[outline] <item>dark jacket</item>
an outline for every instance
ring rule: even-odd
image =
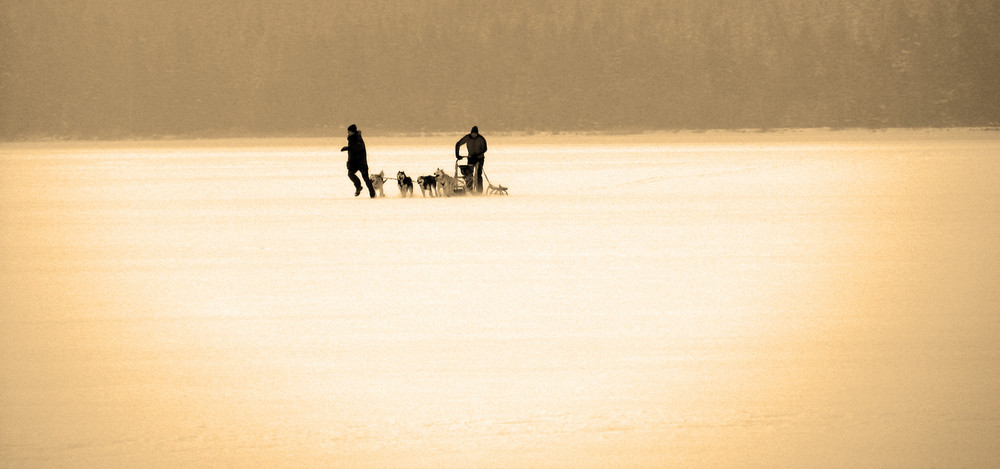
[[[470,133],[461,138],[456,144],[455,149],[456,158],[459,158],[459,149],[463,144],[467,144],[468,154],[470,156],[483,156],[487,150],[487,143],[485,138],[480,134],[474,137]]]
[[[360,132],[355,132],[354,134],[347,137],[348,145],[342,148],[341,151],[348,151],[348,158],[347,163],[349,167],[357,167],[355,168],[367,167],[367,156],[365,144]]]

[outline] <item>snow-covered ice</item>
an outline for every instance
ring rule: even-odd
[[[401,198],[390,180],[383,200],[355,199],[338,140],[4,144],[0,149],[0,466],[14,467],[984,467],[995,463],[1000,431],[1000,135],[985,130],[659,134],[636,136],[491,136],[485,170],[490,180],[510,187],[510,197]],[[404,170],[413,177],[452,167],[453,138],[390,138],[367,134],[371,172]]]

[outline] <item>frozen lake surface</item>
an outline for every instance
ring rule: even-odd
[[[587,136],[491,137],[485,174],[510,188],[510,197],[400,198],[391,180],[384,200],[355,199],[344,169],[343,139],[198,142],[4,144],[0,149],[0,459],[2,467],[873,467],[986,467],[996,465],[1000,426],[1000,133],[974,130],[932,131],[732,133]],[[419,176],[452,166],[453,138],[386,138],[366,133],[371,170]]]

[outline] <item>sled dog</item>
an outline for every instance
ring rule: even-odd
[[[375,174],[370,174],[370,178],[372,182],[372,186],[379,195],[379,197],[385,197],[385,194],[383,188],[386,179],[384,175],[384,171],[379,172],[381,173]]]
[[[455,178],[447,174],[440,168],[433,172],[436,178],[437,188],[439,194],[443,193],[447,197],[454,196],[458,182]]]
[[[417,178],[417,182],[420,187],[423,197],[427,197],[429,192],[430,197],[437,197],[437,188],[436,177],[431,175],[427,176],[424,176],[420,176]]]
[[[401,197],[413,197],[413,184],[412,179],[408,176],[403,171],[399,171],[396,178],[400,191]]]

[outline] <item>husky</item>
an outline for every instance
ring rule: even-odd
[[[383,188],[386,179],[384,175],[384,171],[379,172],[381,173],[375,174],[370,174],[370,179],[372,182],[373,189],[379,193],[379,197],[385,197],[385,194]]]
[[[455,178],[445,173],[442,169],[438,168],[434,173],[436,179],[437,189],[439,194],[443,193],[447,197],[449,197],[456,194],[456,189],[458,182]]]
[[[428,176],[420,176],[417,178],[417,182],[420,187],[423,197],[427,197],[429,192],[430,197],[438,197],[436,177],[432,175]]]
[[[403,171],[399,171],[396,178],[400,191],[401,197],[413,197],[413,184],[412,179],[408,176]]]

